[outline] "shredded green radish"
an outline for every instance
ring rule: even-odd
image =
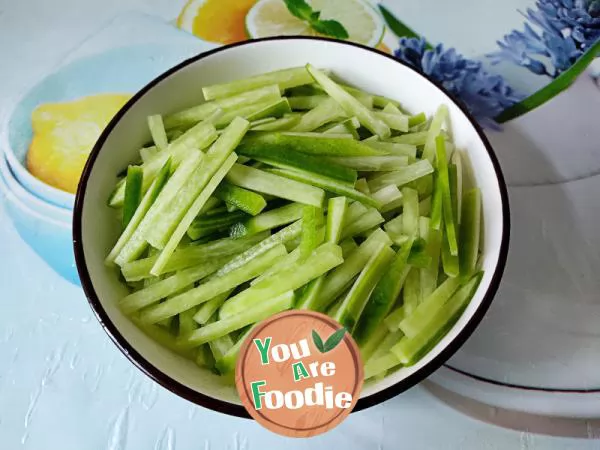
[[[139,158],[116,184],[108,202],[123,227],[104,263],[116,270],[129,291],[116,304],[146,334],[176,354],[224,377],[224,382],[231,383],[240,349],[253,327],[273,314],[292,308],[312,310],[328,314],[349,332],[359,345],[367,379],[377,381],[399,369],[416,363],[453,327],[481,282],[482,194],[462,169],[468,166],[468,149],[458,150],[453,141],[447,105],[442,105],[430,116],[418,110],[407,112],[398,101],[337,82],[337,75],[309,64],[202,87],[206,101],[185,110],[147,116],[148,136],[137,148]]]

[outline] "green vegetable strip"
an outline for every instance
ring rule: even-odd
[[[233,348],[234,344],[232,337],[227,334],[226,334],[214,339],[210,342],[208,344],[212,354],[215,361],[222,358]],[[185,343],[187,339],[182,339],[178,341],[181,343]]]
[[[460,240],[461,244],[460,261],[460,271],[462,277],[468,277],[475,271],[478,257],[481,225],[481,194],[479,189],[475,188],[466,192],[463,199],[462,210],[462,222],[460,226]]]
[[[305,96],[294,96],[288,98],[291,108],[295,110],[309,110],[315,108],[322,103],[327,100],[328,100],[328,96],[324,95],[309,95]]]
[[[293,127],[293,131],[304,132],[308,132],[313,131],[322,126],[333,121],[343,118],[346,116],[343,109],[338,105],[336,101],[330,98],[327,98],[305,114],[303,114],[298,124]]]
[[[301,241],[299,246],[300,252],[300,256],[304,261],[321,243],[319,239],[319,229],[323,222],[323,214],[322,209],[306,205],[303,207],[302,218],[302,230]]]
[[[436,140],[436,156],[438,168],[438,174],[442,190],[442,210],[445,226],[445,235],[447,239],[451,255],[458,255],[458,247],[452,203],[448,170],[445,147],[445,139],[440,135]]]
[[[232,257],[222,257],[213,259],[195,266],[178,272],[173,275],[128,295],[121,300],[119,305],[124,313],[129,314],[154,303],[170,295],[180,291],[195,282],[217,271],[222,265],[228,261]]]
[[[426,299],[435,290],[438,284],[439,261],[442,237],[440,231],[431,228],[429,219],[422,217],[420,219],[420,236],[426,240],[426,254],[430,256],[431,261],[427,267],[420,270],[420,282],[421,292],[420,299]]]
[[[398,187],[394,185],[389,185],[372,194],[373,198],[374,198],[381,203],[383,212],[390,204],[393,204],[393,208],[398,207],[402,204],[402,194]]]
[[[388,353],[376,359],[369,360],[365,366],[364,371],[364,378],[367,379],[373,378],[382,372],[384,372],[400,364],[400,361],[396,355],[392,353]]]
[[[402,228],[402,233],[410,236],[417,236],[419,231],[419,207],[418,194],[416,190],[404,187],[402,190],[403,201]]]
[[[250,114],[246,118],[250,121],[254,121],[259,120],[265,118],[280,118],[284,116],[284,114],[291,113],[291,109],[287,98],[283,98],[275,102],[272,102],[261,109]]]
[[[246,264],[251,260],[273,248],[279,244],[285,244],[300,236],[302,223],[301,220],[286,227],[255,245],[234,258],[224,266],[217,272],[216,276],[221,276]]]
[[[254,216],[260,213],[266,206],[266,200],[259,194],[225,182],[222,182],[215,192],[215,196],[231,205],[233,205],[245,212]]]
[[[287,255],[281,258],[277,261],[277,265],[274,265],[264,271],[262,274],[251,281],[250,284],[252,286],[263,281],[274,275],[282,270],[287,268],[297,263],[300,259],[300,250],[299,245]]]
[[[409,127],[408,122],[408,117],[402,115],[390,114],[383,112],[375,111],[374,115],[388,126],[389,128],[403,132],[407,132]]]
[[[266,123],[252,127],[251,130],[256,131],[284,131],[293,129],[301,120],[301,115],[290,115],[277,119],[269,123]]]
[[[229,183],[248,189],[275,196],[293,201],[318,207],[322,206],[325,194],[323,190],[304,183],[300,183],[280,176],[247,166],[236,164],[231,169],[226,178]]]
[[[251,129],[257,126],[270,123],[276,121],[274,120],[278,120],[274,117],[265,117],[265,118],[254,120],[251,121],[250,124]]]
[[[344,227],[349,225],[360,218],[363,215],[369,211],[369,207],[366,206],[359,202],[354,201],[348,206],[344,221]]]
[[[404,234],[403,231],[403,225],[404,219],[403,214],[401,214],[396,217],[395,218],[388,221],[384,224],[384,228],[388,233],[400,235],[398,234]]]
[[[427,119],[426,115],[422,112],[420,113],[409,117],[408,122],[409,127],[411,127],[425,123]]]
[[[143,181],[143,191],[147,189],[166,162],[171,158],[172,169],[176,169],[182,160],[189,156],[190,152],[195,149],[202,149],[211,144],[217,138],[217,133],[213,124],[209,121],[197,125],[189,130],[180,137],[171,143],[166,151],[158,153],[156,157],[143,165],[144,174]],[[109,199],[109,206],[114,207],[123,206],[125,182],[119,182]]]
[[[403,364],[408,364],[413,362],[416,356],[427,346],[435,343],[436,338],[440,337],[456,320],[457,317],[470,300],[476,289],[481,279],[481,275],[476,275],[463,286],[443,305],[435,311],[433,313],[414,336],[403,338],[399,343],[392,347],[391,352],[396,355]]]
[[[374,149],[384,152],[388,155],[399,156],[405,156],[409,158],[416,158],[417,150],[416,145],[400,143],[388,142],[383,142],[375,140],[371,140],[367,139],[360,142]]]
[[[198,329],[191,334],[181,345],[185,347],[194,347],[205,343],[210,342],[231,332],[260,321],[272,315],[293,307],[294,299],[294,295],[293,291],[289,291],[274,297],[269,298],[249,308],[241,313],[221,319]]]
[[[436,155],[436,146],[437,148],[436,139],[440,134],[442,127],[448,116],[448,108],[444,105],[440,105],[434,116],[429,129],[427,133],[427,137],[424,148],[422,157],[433,163]]]
[[[335,164],[362,171],[392,171],[400,169],[408,165],[408,156],[373,156],[371,157],[342,157],[330,158],[330,161]]]
[[[376,177],[370,180],[369,184],[371,191],[377,191],[388,185],[393,184],[397,186],[401,186],[425,176],[433,173],[433,168],[428,160],[422,160],[407,166],[396,171],[387,173]]]
[[[297,289],[342,263],[343,260],[339,246],[329,243],[325,243],[315,250],[305,261],[297,263],[285,269],[231,298],[225,302],[220,311],[220,317],[225,318],[242,312],[253,305],[273,296],[279,295],[289,290]]]
[[[432,200],[431,196],[427,196],[422,200],[420,201],[419,206],[420,213],[424,216],[430,216],[431,212],[431,206]]]
[[[200,151],[192,151],[184,162],[183,161],[166,183],[164,187],[139,224],[135,231],[116,257],[115,262],[120,265],[136,259],[140,256],[147,246],[146,236],[159,219],[162,212],[174,199],[181,188],[192,174],[199,166],[204,156]]]
[[[399,324],[399,328],[403,331],[406,336],[411,337],[415,336],[427,321],[456,291],[460,287],[461,283],[460,279],[458,278],[449,278],[436,288],[432,294],[421,302],[411,315],[406,316]]]
[[[380,342],[380,344],[377,349],[373,354],[371,358],[374,361],[385,355],[389,353],[392,347],[398,343],[405,335],[400,331],[398,330],[393,332],[388,332],[386,336]]]
[[[370,209],[358,219],[350,223],[342,229],[342,234],[341,239],[344,239],[356,236],[361,233],[377,226],[384,222],[384,218],[378,211],[374,209]]]
[[[329,199],[328,204],[327,219],[325,241],[337,244],[341,239],[347,207],[348,203],[346,197],[335,197]]]
[[[199,306],[197,311],[193,318],[198,324],[204,325],[209,322],[210,318],[214,315],[221,306],[231,294],[234,290],[232,289],[218,295],[207,302],[204,303]]]
[[[328,204],[327,220],[325,240],[331,243],[336,244],[340,241],[342,229],[347,208],[347,201],[346,197],[336,197],[329,199]],[[296,306],[299,309],[314,309],[314,305],[318,302],[318,298],[325,280],[325,276],[321,275],[320,277],[310,282],[303,291]],[[342,254],[346,255],[346,243],[351,243],[355,248],[357,247],[353,240],[349,239],[340,245],[342,249]]]
[[[438,173],[434,178],[434,189],[432,197],[431,208],[431,218],[430,225],[432,229],[436,230],[440,230],[442,223],[442,206],[443,188],[441,180]]]
[[[248,216],[244,211],[235,211],[230,213],[228,212],[217,214],[212,214],[208,216],[201,215],[195,219],[187,230],[187,234],[191,240],[196,240],[228,228],[235,224],[245,220]]]
[[[221,375],[228,374],[236,372],[235,371],[237,360],[241,347],[248,337],[254,328],[254,326],[252,326],[239,337],[233,347],[223,355],[220,359],[216,361],[215,366],[218,371]]]
[[[246,250],[268,237],[269,233],[261,233],[259,234],[238,239],[232,239],[228,238],[219,240],[215,240],[205,244],[182,246],[174,252],[169,262],[165,268],[165,272],[172,272],[188,268],[209,261],[214,258],[219,258],[225,256],[232,256],[240,253]],[[138,260],[127,263],[122,266],[121,271],[126,281],[137,281],[151,277],[150,270],[158,258],[159,251],[155,250],[158,253]]]
[[[145,309],[141,314],[140,319],[145,323],[155,323],[168,317],[173,316],[210,300],[219,295],[259,275],[277,260],[286,254],[285,248],[281,243],[279,245],[249,261],[246,265],[235,269],[218,277],[213,277],[198,286],[155,306]]]
[[[408,144],[417,146],[421,145],[425,145],[427,141],[428,132],[424,131],[420,132],[410,133],[390,138],[390,142],[397,143]]]
[[[164,124],[167,129],[190,126],[207,119],[216,110],[221,109],[224,111],[234,111],[258,104],[263,104],[276,101],[282,98],[278,85],[268,85],[256,89],[245,92],[223,99],[216,101],[204,103],[194,107],[166,116],[164,120]]]
[[[278,85],[281,90],[287,89],[311,83],[313,79],[303,66],[298,68],[284,69],[226,83],[217,84],[206,86],[201,89],[206,100],[211,100],[224,97],[228,97],[254,89],[270,85]]]
[[[450,251],[448,240],[445,235],[442,241],[442,264],[444,271],[448,276],[453,277],[458,276],[460,272],[459,263],[459,255],[452,255]],[[448,170],[450,185],[452,210],[455,224],[458,224],[458,210],[457,185],[457,169],[454,164],[450,164]]]
[[[193,317],[196,311],[193,308],[183,312],[178,315],[179,323],[178,336],[181,338],[190,334],[196,329],[198,328],[198,323],[194,321]]]
[[[367,180],[364,178],[360,178],[362,179],[358,179],[354,185],[354,188],[358,191],[364,194],[369,195],[370,195],[370,190],[368,186]]]
[[[342,249],[342,253],[344,258],[346,258],[350,253],[358,248],[358,246],[354,240],[355,239],[349,238],[348,239],[342,240],[339,244]],[[375,231],[374,229],[373,232]],[[369,235],[371,234],[370,232]]]
[[[156,146],[148,146],[150,147],[145,147],[141,149],[140,150],[140,156],[142,160],[143,163],[146,163],[157,156],[158,152],[158,150]]]
[[[456,169],[455,177],[456,176],[455,182],[453,185],[455,188],[454,193],[457,199],[455,212],[456,216],[456,224],[458,225],[461,223],[462,215],[463,182],[463,165],[460,151],[458,149],[452,153],[451,161]]]
[[[151,274],[158,275],[164,273],[164,269],[176,248],[179,244],[193,221],[220,183],[224,178],[237,159],[237,155],[234,153],[228,157],[220,168],[216,172],[185,214],[173,232],[152,269]]]
[[[380,207],[379,203],[370,196],[362,193],[350,187],[345,183],[338,181],[334,179],[297,169],[292,170],[276,169],[270,169],[269,172],[293,180],[301,182],[341,195],[348,197],[360,202],[377,208]]]
[[[385,317],[384,322],[385,325],[390,332],[394,332],[399,329],[399,325],[406,316],[405,312],[404,305],[401,305],[397,307]],[[404,282],[410,270],[410,267],[407,267],[404,273],[405,275],[403,281]]]
[[[129,166],[127,172],[122,224],[124,229],[125,229],[134,215],[136,210],[140,204],[142,197],[143,169],[138,166]]]
[[[330,305],[351,283],[354,277],[358,275],[369,259],[374,249],[381,243],[386,245],[390,245],[391,241],[387,234],[381,229],[377,229],[354,251],[350,253],[341,265],[328,274],[322,288],[321,293],[316,303],[312,309],[318,311],[325,311]]]
[[[354,97],[332,80],[323,72],[309,64],[305,67],[315,80],[327,94],[335,100],[344,110],[348,116],[356,116],[362,125],[381,138],[387,138],[391,134],[389,126],[379,118],[370,110]]]
[[[383,113],[399,115],[400,116],[405,116],[402,112],[397,106],[392,103],[389,103],[384,106],[383,110]]]
[[[388,329],[380,324],[374,328],[372,332],[368,338],[363,340],[359,345],[360,355],[361,353],[361,358],[364,363],[368,362],[369,360],[376,351],[376,350],[380,345],[383,340],[389,333]],[[366,309],[359,323],[359,324],[363,321],[366,313]],[[357,329],[354,333],[356,337],[356,334],[360,331]]]
[[[394,255],[394,251],[389,248],[381,244],[375,250],[348,293],[333,318],[344,326],[348,330],[352,332],[359,320],[365,305],[372,291],[385,272],[385,267],[390,261]]]
[[[194,354],[192,350],[183,348],[180,342],[168,331],[158,326],[142,324],[133,317],[131,319],[137,327],[141,329],[146,335],[161,345],[179,355],[188,359],[193,359]]]
[[[354,140],[350,134],[348,137],[343,137],[317,133],[275,132],[252,132],[243,141],[243,146],[252,145],[260,148],[266,152],[281,153],[285,154],[293,151],[320,156],[375,156],[387,154],[386,152],[372,148],[365,144]]]
[[[403,306],[405,315],[409,315],[415,310],[419,303],[421,291],[420,286],[420,274],[418,269],[413,268],[409,272],[404,284],[403,293]]]
[[[394,258],[381,279],[373,291],[366,305],[354,335],[356,340],[359,345],[366,345],[377,329],[382,328],[382,322],[390,311],[400,293],[408,273],[407,261],[414,240],[410,239],[402,245],[401,245]]]
[[[151,135],[156,147],[159,151],[163,151],[167,150],[168,145],[168,141],[166,133],[161,115],[153,115],[148,117],[147,121]]]
[[[353,184],[357,178],[357,174],[355,170],[335,164],[328,164],[324,163],[323,159],[313,155],[292,151],[286,151],[283,149],[276,150],[271,148],[267,149],[260,145],[252,145],[252,141],[246,141],[235,150],[240,154],[270,165],[286,169],[290,168],[292,169],[296,168],[335,178]]]
[[[195,351],[196,352],[194,360],[197,365],[202,368],[213,370],[215,365],[215,361],[209,345],[203,345],[196,348]]]
[[[299,204],[290,204],[279,208],[271,210],[233,225],[230,230],[230,237],[235,238],[254,234],[288,224],[302,218],[303,206]]]

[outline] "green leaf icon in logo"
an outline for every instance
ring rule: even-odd
[[[342,340],[347,330],[343,327],[334,332],[323,344],[323,342],[319,334],[313,329],[312,334],[313,341],[318,350],[322,353],[326,353],[334,349]]]

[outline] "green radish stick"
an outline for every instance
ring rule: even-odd
[[[450,251],[449,243],[445,232],[442,242],[442,266],[446,275],[450,277],[454,277],[458,276],[460,272],[459,263],[459,255],[452,255]],[[458,224],[458,213],[457,182],[457,169],[454,164],[450,164],[448,170],[450,185],[452,210],[455,224]]]
[[[401,245],[394,258],[381,279],[373,291],[366,305],[354,335],[359,345],[366,345],[377,328],[382,328],[382,322],[389,313],[399,295],[405,281],[409,268],[407,265],[407,260],[413,244],[413,239],[409,239],[407,242]]]
[[[292,203],[279,208],[267,211],[258,215],[236,223],[232,225],[229,233],[231,238],[238,238],[250,235],[291,223],[303,217],[303,210],[304,206],[300,204]]]
[[[372,192],[377,191],[391,184],[398,186],[402,186],[427,175],[431,174],[434,170],[432,164],[427,160],[421,160],[392,172],[385,173],[374,178],[369,181],[369,186]]]
[[[201,325],[204,325],[209,322],[210,318],[214,316],[214,315],[221,306],[229,297],[233,291],[233,289],[230,289],[216,296],[207,302],[204,303],[199,306],[196,313],[193,317],[195,321]]]
[[[163,151],[167,150],[168,146],[168,140],[165,129],[162,117],[160,114],[148,116],[147,120],[150,132],[154,143],[158,151]]]
[[[293,291],[289,291],[275,297],[269,298],[252,306],[241,313],[227,317],[206,325],[196,330],[186,339],[180,344],[185,348],[194,347],[212,341],[248,325],[256,323],[272,315],[291,308],[294,302],[294,295]]]
[[[326,93],[338,103],[348,116],[353,116],[357,117],[361,124],[383,140],[391,135],[390,127],[359,101],[336,83],[323,72],[307,63],[306,69]]]
[[[319,237],[319,230],[323,222],[323,211],[319,208],[311,206],[305,205],[302,212],[302,230],[301,241],[299,247],[301,261],[307,259],[313,251],[315,249],[321,244]]]
[[[375,250],[348,293],[333,318],[340,323],[352,333],[360,318],[368,298],[375,286],[385,273],[385,267],[394,256],[394,252],[388,247],[381,244]]]
[[[140,224],[167,182],[169,176],[171,165],[171,161],[169,158],[158,174],[150,187],[144,195],[139,205],[136,209],[132,217],[119,238],[117,242],[105,260],[105,264],[110,265],[114,264],[117,257],[128,242],[135,233]]]
[[[461,277],[467,278],[475,272],[478,258],[481,227],[481,193],[479,189],[475,188],[470,190],[465,193],[462,204],[462,222],[460,226],[460,233],[461,251],[459,255],[460,259],[460,263]]]
[[[219,199],[224,201],[231,205],[232,205],[245,212],[254,216],[260,213],[266,206],[266,200],[259,194],[223,181],[215,192],[215,196]]]
[[[312,83],[312,78],[303,66],[295,68],[285,69],[258,75],[230,82],[210,85],[202,88],[203,95],[206,100],[212,100],[224,97],[228,97],[266,86],[273,85],[278,85],[281,90],[284,90]]]
[[[318,207],[322,206],[324,200],[325,194],[323,190],[316,187],[279,176],[274,174],[250,167],[236,164],[230,170],[226,178],[228,182],[234,185],[266,194],[272,195],[289,200]]]
[[[222,293],[234,288],[259,275],[277,260],[287,254],[284,246],[280,243],[279,245],[249,261],[247,264],[219,277],[213,277],[198,286],[155,306],[145,309],[141,314],[140,319],[145,323],[155,323],[169,317],[173,316],[210,300]]]
[[[434,116],[429,129],[427,132],[427,136],[422,157],[429,160],[432,164],[436,156],[436,146],[437,148],[436,140],[440,134],[445,121],[447,120],[448,114],[448,108],[444,105],[440,105]]]
[[[451,256],[452,255],[458,255],[458,247],[451,195],[447,161],[446,157],[445,142],[444,138],[441,135],[436,140],[436,157],[438,168],[438,175],[442,190],[442,213],[445,225],[445,233],[448,243]]]
[[[142,198],[143,170],[140,166],[129,166],[127,172],[124,203],[122,224],[124,229],[127,227],[140,203]]]

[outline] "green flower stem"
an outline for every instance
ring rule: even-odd
[[[510,120],[518,117],[542,105],[569,87],[593,60],[596,56],[600,55],[600,39],[584,53],[569,69],[565,71],[547,85],[530,96],[506,109],[495,118],[495,122],[504,123]]]
[[[383,5],[379,4],[379,8],[388,26],[398,37],[421,38],[421,36],[400,21],[386,8]],[[433,47],[426,41],[426,49],[432,49]]]

